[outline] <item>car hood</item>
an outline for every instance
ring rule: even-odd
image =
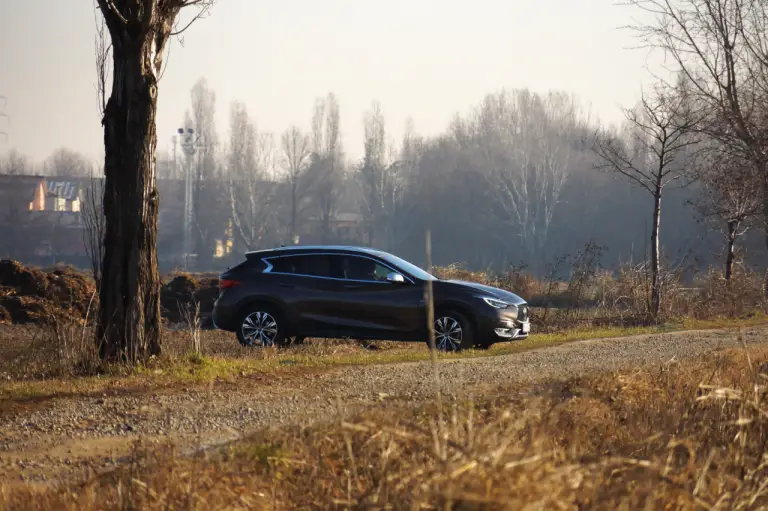
[[[476,290],[484,295],[504,301],[514,305],[519,305],[527,303],[524,299],[513,293],[505,290],[473,282],[457,280],[443,280],[445,284]]]

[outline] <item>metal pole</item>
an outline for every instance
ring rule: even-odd
[[[195,137],[193,128],[179,128],[178,133],[182,138],[181,142],[182,148],[185,154],[185,208],[184,215],[184,269],[187,270],[190,257],[192,253],[192,228],[194,221],[194,193],[195,177],[193,173],[195,170],[195,154],[199,145],[200,136]]]

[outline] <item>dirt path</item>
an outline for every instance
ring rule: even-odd
[[[235,440],[259,428],[292,424],[307,425],[317,421],[332,420],[340,413],[348,413],[389,400],[400,400],[417,405],[433,396],[432,367],[426,362],[337,368],[318,375],[305,376],[264,384],[263,379],[240,378],[234,383],[217,383],[205,389],[175,389],[137,395],[54,399],[37,408],[0,414],[0,481],[46,481],[65,476],[82,476],[89,467],[100,472],[116,466],[131,449],[132,442],[140,436],[153,441],[171,439],[185,449]],[[664,362],[740,344],[738,332],[732,331],[682,332],[580,342],[515,354],[441,362],[440,374],[444,395],[479,394],[488,389],[517,382],[525,383]],[[744,342],[751,344],[768,343],[768,326],[744,329]]]

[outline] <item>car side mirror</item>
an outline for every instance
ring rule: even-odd
[[[386,279],[388,282],[401,284],[405,282],[404,276],[400,274],[395,272],[390,272],[392,273],[387,274]]]

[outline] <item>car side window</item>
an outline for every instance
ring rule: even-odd
[[[362,257],[352,256],[344,256],[342,261],[344,278],[349,280],[370,281],[375,281],[386,282],[386,276],[392,271],[389,268],[371,259]]]
[[[272,265],[271,273],[283,273],[299,275],[304,275],[320,277],[333,277],[330,259],[324,255],[305,254],[307,255],[286,256],[270,259],[269,261]]]

